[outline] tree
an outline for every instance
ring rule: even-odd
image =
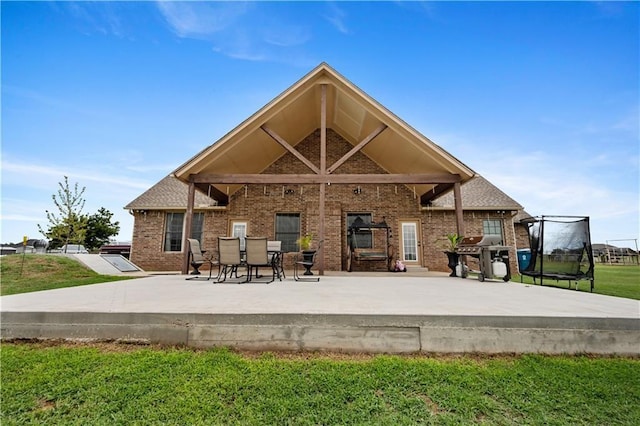
[[[84,241],[85,247],[90,251],[98,249],[103,245],[109,242],[109,238],[112,236],[117,235],[120,229],[118,221],[111,223],[113,213],[103,207],[101,207],[96,214],[88,216],[87,221],[86,233]]]
[[[78,183],[74,183],[73,192],[69,186],[68,177],[64,175],[64,183],[58,182],[59,188],[57,194],[51,195],[54,203],[58,210],[58,215],[46,210],[46,215],[50,225],[45,232],[39,223],[38,230],[51,241],[53,245],[58,244],[84,244],[87,224],[87,217],[81,214],[84,207],[85,201],[82,197],[86,188],[78,189]]]

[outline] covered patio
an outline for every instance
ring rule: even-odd
[[[317,189],[317,238],[324,243],[323,250],[340,250],[339,242],[326,231],[327,201],[333,186],[392,185],[405,187],[420,205],[427,205],[435,198],[451,190],[454,192],[456,231],[462,235],[464,231],[460,185],[475,176],[473,171],[397,117],[326,64],[322,63],[308,74],[221,139],[179,167],[172,175],[189,185],[185,225],[185,229],[190,229],[193,218],[196,189],[216,200],[219,207],[228,205],[232,196],[242,190],[247,191],[249,186],[263,186],[266,194],[268,185],[282,185],[282,191],[302,191],[302,185],[315,185]],[[357,154],[362,154],[379,166],[380,173],[345,173],[341,167]],[[335,161],[329,162],[327,152],[327,129],[338,134],[351,145],[351,149]],[[319,128],[320,134],[318,158],[308,158],[297,149],[298,144]],[[290,154],[298,163],[294,172],[280,173],[264,173],[266,169],[285,154]],[[325,273],[324,256],[322,252],[318,259],[320,275]],[[188,253],[184,253],[182,273],[188,272]],[[182,238],[185,247],[187,236],[186,232]]]

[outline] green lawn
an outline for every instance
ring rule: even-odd
[[[0,257],[0,295],[6,295],[91,284],[127,279],[131,277],[100,275],[73,259],[64,256],[35,254],[15,255]]]
[[[594,271],[594,293],[640,300],[640,266],[636,265],[618,265],[596,264]],[[550,279],[544,279],[544,285],[565,288],[569,287],[569,281],[557,281]],[[579,291],[590,292],[590,285],[589,281],[580,281],[578,287]],[[523,283],[529,284],[533,284],[533,279],[528,276],[522,276]],[[511,280],[520,284],[521,279],[520,275],[515,275]],[[540,285],[540,280],[536,279],[536,284]],[[575,282],[572,282],[572,288],[575,288]]]
[[[145,424],[183,425],[187,424],[290,425],[347,424],[399,425],[438,424],[638,425],[640,421],[640,360],[627,358],[557,357],[532,355],[505,357],[454,356],[444,357],[361,356],[302,354],[278,355],[272,354],[242,355],[223,349],[200,351],[177,348],[132,347],[112,345],[85,346],[5,343],[2,347],[2,388],[1,425],[50,424],[104,425]]]

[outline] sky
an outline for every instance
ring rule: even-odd
[[[93,214],[104,206],[122,226],[117,241],[131,241],[134,219],[123,207],[207,146],[218,140],[323,61],[395,114],[521,204],[530,215],[590,216],[592,243],[627,239],[614,245],[634,248],[633,239],[640,239],[640,122],[640,3],[625,2],[235,2],[1,2],[1,243],[18,242],[24,237],[43,238],[36,225],[47,228],[46,210],[56,211],[52,199],[64,177],[86,189],[84,213]]]

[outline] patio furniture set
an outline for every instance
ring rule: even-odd
[[[197,239],[188,239],[189,245],[189,262],[194,269],[187,281],[200,278],[199,268],[205,264],[209,264],[209,274],[206,279],[219,283],[224,282],[247,283],[251,282],[270,283],[277,279],[281,282],[285,277],[282,247],[281,241],[270,241],[265,237],[244,237],[244,248],[241,248],[241,242],[239,237],[218,237],[218,251],[217,256],[202,249]],[[295,281],[319,281],[319,277],[313,275],[311,268],[315,263],[317,250],[310,259],[297,255],[294,259],[293,277]],[[259,268],[266,268],[271,272],[263,276],[259,272]],[[302,277],[297,271],[302,268],[306,269]],[[218,270],[217,275],[213,277],[213,271],[216,266]],[[242,275],[240,271],[246,272]]]

